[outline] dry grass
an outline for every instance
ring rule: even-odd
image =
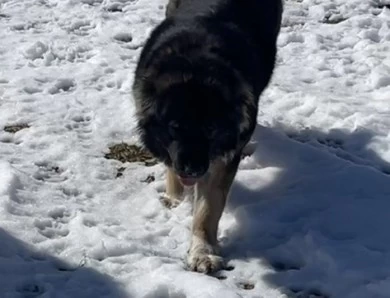
[[[153,166],[159,162],[147,151],[136,145],[131,145],[124,143],[119,143],[109,147],[110,153],[105,154],[105,158],[109,159],[113,159],[121,161],[122,163],[129,162],[142,162],[146,166]]]
[[[31,127],[29,125],[25,123],[20,123],[22,124],[7,125],[4,127],[4,131],[11,133],[15,133],[23,129]]]
[[[250,290],[254,289],[255,285],[254,287],[254,284],[247,282],[240,282],[239,284],[238,282],[238,287],[245,290]]]

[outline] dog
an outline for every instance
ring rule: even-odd
[[[185,189],[192,189],[194,193],[193,220],[190,245],[187,254],[187,263],[190,270],[203,273],[210,273],[221,269],[226,265],[220,254],[217,238],[219,222],[245,147],[253,134],[257,121],[259,97],[268,85],[276,65],[277,41],[280,30],[283,7],[282,0],[170,0],[166,6],[165,17],[150,33],[137,61],[132,89],[136,112],[137,129],[142,145],[167,167],[164,202],[171,206],[175,206],[182,201]]]

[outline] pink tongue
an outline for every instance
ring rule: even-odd
[[[196,184],[197,180],[196,178],[185,178],[179,177],[179,178],[181,182],[184,186],[192,186]]]

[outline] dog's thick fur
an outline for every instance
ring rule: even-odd
[[[151,33],[141,53],[136,70],[133,88],[139,132],[142,143],[151,153],[167,166],[166,194],[165,199],[170,205],[175,205],[181,201],[185,186],[193,185],[195,192],[192,237],[187,261],[191,270],[207,273],[221,268],[223,261],[218,252],[217,234],[218,226],[230,188],[235,176],[243,149],[250,139],[256,125],[259,97],[268,84],[273,72],[276,55],[276,41],[279,34],[282,10],[282,0],[170,0],[166,8],[166,18]]]

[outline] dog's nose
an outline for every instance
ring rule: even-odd
[[[187,166],[184,167],[178,171],[178,175],[183,178],[196,178],[194,179],[201,178],[207,171],[207,169],[205,168],[194,169],[194,168]]]

